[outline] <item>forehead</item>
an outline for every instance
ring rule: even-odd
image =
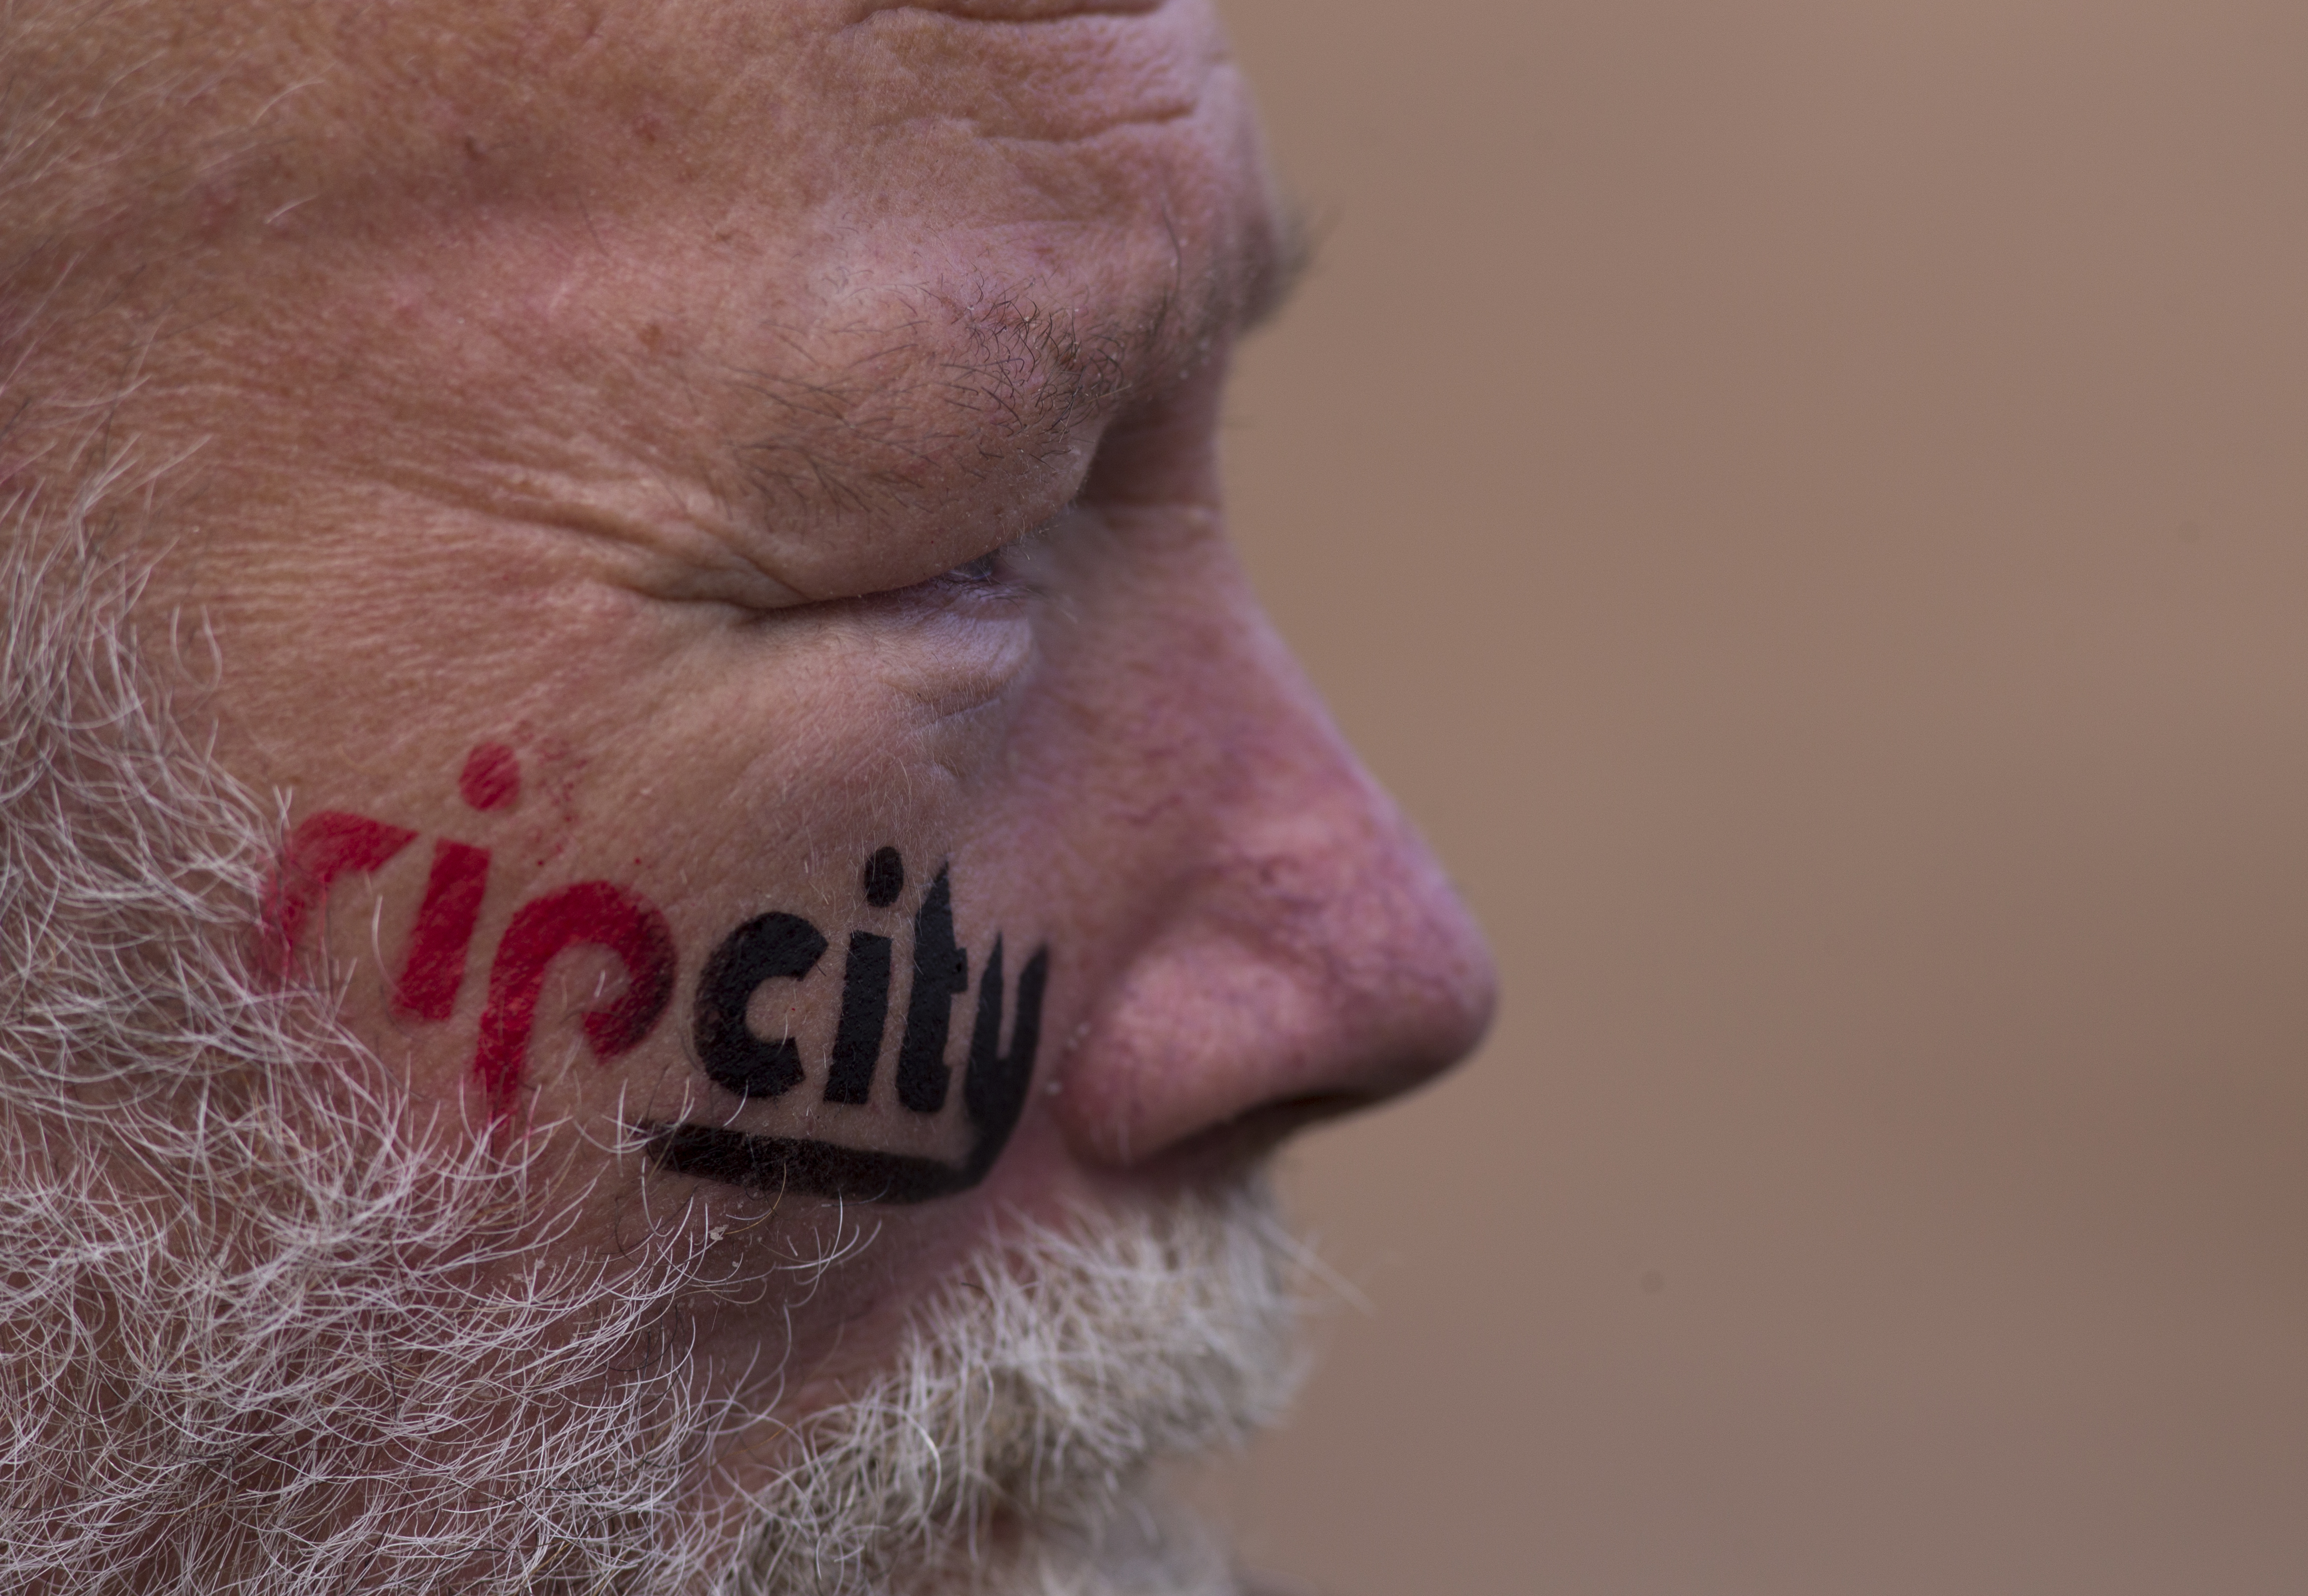
[[[363,227],[370,242],[476,243],[608,215],[774,265],[780,301],[845,299],[880,288],[928,290],[979,332],[1018,333],[1039,321],[1098,314],[1102,330],[1163,329],[1183,345],[1257,300],[1270,272],[1274,217],[1247,101],[1210,6],[1202,0],[778,0],[743,5],[715,0],[422,0],[397,4],[319,8],[281,0],[37,0],[0,17],[12,90],[0,113],[10,176],[56,179],[11,184],[20,219],[80,249],[136,244],[154,225],[211,245]]]
[[[73,88],[56,98],[87,107],[70,136],[113,143],[122,159],[79,164],[65,201],[82,261],[116,254],[124,276],[161,257],[203,274],[210,299],[236,302],[194,336],[236,385],[279,382],[283,414],[307,433],[356,396],[366,408],[303,452],[350,463],[392,441],[376,431],[379,412],[424,424],[404,455],[430,459],[473,435],[639,433],[646,468],[729,498],[759,495],[796,525],[876,499],[948,518],[973,479],[1028,524],[1055,507],[1100,425],[1183,373],[1271,292],[1278,226],[1248,98],[1203,0],[960,0],[922,5],[866,0],[440,1],[369,6],[136,0],[20,12],[8,53]],[[357,382],[315,383],[324,361]]]

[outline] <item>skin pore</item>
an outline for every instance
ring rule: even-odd
[[[1415,1085],[1472,1046],[1492,1001],[1486,957],[1434,861],[1344,748],[1258,612],[1225,545],[1214,450],[1228,347],[1275,297],[1287,250],[1245,93],[1208,5],[1187,0],[293,5],[201,3],[18,7],[0,39],[24,85],[8,111],[4,484],[28,502],[115,482],[103,524],[143,575],[133,614],[159,661],[211,658],[170,700],[227,778],[284,813],[250,941],[285,982],[314,985],[410,1113],[531,1167],[563,1261],[678,1253],[747,1288],[702,1294],[683,1318],[699,1367],[731,1371],[718,1400],[774,1370],[778,1425],[855,1397],[903,1356],[909,1314],[990,1255],[1089,1214],[1153,1214],[1230,1183],[1300,1123]],[[767,1438],[720,1460],[739,1492],[786,1466]]]

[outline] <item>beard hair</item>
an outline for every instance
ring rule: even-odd
[[[324,982],[284,983],[265,968],[252,930],[282,827],[192,741],[126,623],[139,586],[85,534],[100,482],[38,537],[27,505],[0,506],[0,1588],[34,1592],[306,1596],[366,1589],[478,1596],[880,1596],[896,1591],[1084,1596],[1196,1596],[1235,1589],[1222,1552],[1161,1506],[1148,1483],[1157,1463],[1244,1439],[1287,1400],[1299,1256],[1255,1177],[1164,1205],[1009,1230],[917,1311],[891,1368],[835,1404],[797,1417],[744,1398],[689,1345],[684,1304],[726,1290],[684,1226],[610,1257],[560,1244],[574,1215],[543,1149],[583,1138],[529,1136],[509,1154],[466,1121],[418,1115],[401,1080],[347,1028]],[[765,1448],[779,1462],[764,1484],[733,1485],[727,1460]]]

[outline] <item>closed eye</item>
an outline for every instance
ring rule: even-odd
[[[917,586],[919,589],[950,596],[1026,596],[1038,590],[1035,578],[1038,553],[1065,523],[1073,511],[1071,506],[1003,545],[953,567]]]

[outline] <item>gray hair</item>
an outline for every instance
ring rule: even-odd
[[[590,1257],[566,1243],[544,1134],[500,1152],[482,1127],[417,1117],[392,1071],[342,1025],[325,984],[287,985],[266,970],[250,934],[281,818],[233,782],[189,731],[202,639],[139,635],[136,567],[107,551],[101,519],[127,481],[116,471],[31,529],[41,505],[20,494],[0,564],[0,1588],[49,1593],[310,1596],[342,1592],[863,1596],[898,1590],[1186,1593],[1232,1589],[1223,1557],[1188,1532],[1161,1527],[1143,1493],[1152,1461],[1238,1439],[1278,1412],[1289,1388],[1295,1249],[1254,1185],[1056,1229],[1015,1225],[925,1305],[891,1369],[840,1403],[799,1418],[777,1412],[778,1371],[707,1370],[687,1343],[684,1302],[771,1287],[708,1267],[718,1234],[683,1214],[625,1256]],[[732,1447],[783,1459],[766,1482],[726,1486]],[[807,1281],[858,1243],[837,1215],[834,1240],[788,1266]]]

